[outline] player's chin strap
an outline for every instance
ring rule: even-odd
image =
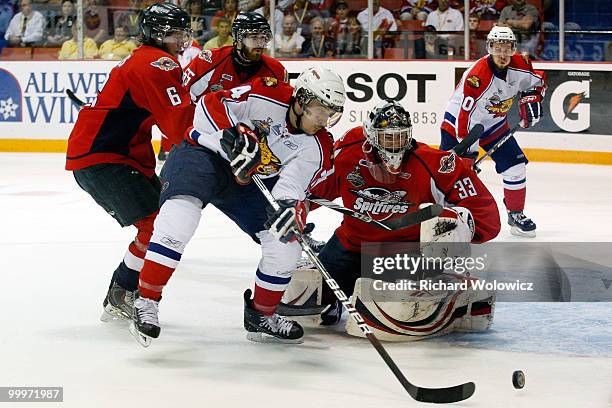
[[[302,131],[303,133],[307,133],[301,128],[301,122],[303,115],[303,107],[302,109],[302,113],[300,114],[299,115],[295,109],[295,104],[298,103],[296,98],[292,96],[290,100],[291,111],[293,112],[296,118],[296,122],[295,127],[292,123],[291,124],[289,111],[287,111],[286,121],[296,128],[296,129]]]
[[[242,50],[239,50],[235,43],[232,53],[232,59],[239,68],[244,71],[253,71],[256,69],[258,69],[262,62],[262,59],[253,61],[245,57]],[[244,43],[242,47],[245,47]]]
[[[294,231],[297,240],[305,253],[322,275],[327,284],[334,293],[337,298],[344,306],[359,328],[379,354],[411,397],[420,402],[439,403],[451,403],[461,401],[469,398],[475,393],[475,383],[469,382],[451,387],[441,388],[427,388],[417,386],[408,381],[367,324],[362,316],[351,303],[349,299],[321,262],[310,246],[304,239],[302,235],[299,231]],[[252,179],[272,208],[276,211],[280,208],[279,205],[267,187],[256,173]]]

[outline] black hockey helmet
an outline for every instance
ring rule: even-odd
[[[232,35],[236,43],[240,42],[244,39],[245,35],[253,33],[258,34],[262,34],[266,36],[269,43],[272,35],[270,26],[265,17],[260,14],[253,12],[240,12],[236,17],[232,25]]]
[[[364,129],[367,141],[369,144],[377,149],[381,158],[386,165],[388,170],[393,173],[398,171],[401,165],[404,154],[412,145],[412,125],[410,115],[400,104],[394,101],[383,101],[374,108],[369,114],[368,118],[364,123]]]
[[[191,23],[189,15],[185,10],[171,3],[154,3],[141,12],[140,26],[143,44],[159,46],[164,40],[168,33],[175,31],[182,31],[191,38]],[[189,42],[192,40],[189,37]]]

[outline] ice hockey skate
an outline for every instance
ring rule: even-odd
[[[532,238],[536,236],[536,224],[521,211],[509,211],[508,214],[508,223],[511,227],[511,233],[516,236],[527,237]]]
[[[244,326],[247,331],[247,339],[256,342],[264,342],[299,344],[303,342],[303,329],[297,322],[287,319],[275,313],[270,316],[265,316],[253,308],[251,297],[251,290],[247,289],[244,293],[244,300],[245,304],[244,311]]]
[[[115,320],[127,320],[131,319],[134,301],[134,292],[126,290],[114,281],[112,281],[109,288],[103,303],[104,310],[100,318],[101,321],[108,322]]]
[[[158,314],[159,302],[146,298],[137,297],[134,302],[134,307],[133,320],[130,324],[129,331],[143,347],[147,347],[150,345],[153,338],[158,338],[160,331],[160,327],[158,319]]]

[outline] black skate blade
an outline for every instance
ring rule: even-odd
[[[132,335],[141,346],[146,348],[149,347],[152,341],[152,338],[138,331],[136,327],[134,322],[132,321],[129,326],[129,330]]]
[[[467,383],[447,388],[426,388],[415,386],[412,388],[407,390],[414,399],[421,402],[430,403],[436,403],[440,404],[457,402],[465,400],[471,397],[475,391],[475,385],[472,381]]]
[[[282,339],[266,333],[260,332],[247,332],[246,336],[247,340],[259,343],[263,343],[286,344],[299,344],[303,343],[303,338],[295,339]]]

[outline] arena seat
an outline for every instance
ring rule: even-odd
[[[5,60],[32,60],[32,48],[29,47],[21,48],[5,47],[0,54],[0,59]]]
[[[32,58],[34,60],[57,60],[60,48],[52,47],[38,47],[33,49],[33,53]]]

